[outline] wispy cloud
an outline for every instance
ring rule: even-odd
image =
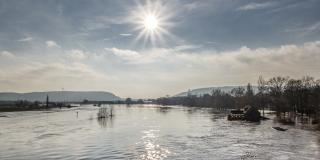
[[[316,22],[308,26],[297,28],[287,29],[284,31],[289,32],[294,32],[298,33],[303,36],[309,35],[315,33],[320,32],[320,21]]]
[[[252,2],[254,3],[251,3],[241,6],[237,8],[238,11],[242,11],[255,10],[264,9],[275,5],[275,2],[270,2],[258,3]]]
[[[46,44],[48,48],[54,48],[55,47],[60,48],[60,47],[55,41],[49,40],[50,41],[46,41]]]
[[[219,42],[211,41],[207,41],[206,44],[209,45],[216,46],[221,44]]]
[[[136,60],[140,58],[141,57],[140,53],[139,53],[135,51],[122,49],[114,48],[105,48],[105,50],[110,52],[117,56],[127,60]]]
[[[91,31],[95,30],[104,29],[110,28],[110,24],[107,22],[95,19],[87,19],[89,20],[84,20],[82,28],[83,31]]]
[[[205,3],[204,3],[201,1],[195,1],[193,2],[184,4],[183,6],[185,10],[186,9],[188,11],[192,11],[193,10],[203,8],[201,7],[206,6]]]
[[[26,38],[22,38],[16,41],[20,42],[26,42],[34,40],[33,39],[33,37],[24,37]]]
[[[129,36],[132,36],[132,34],[126,33],[122,33],[118,35],[122,36],[127,37]]]
[[[1,52],[0,53],[0,57],[12,58],[16,56],[12,53],[8,51],[3,51]]]
[[[70,58],[72,60],[79,61],[87,59],[89,55],[89,53],[87,53],[82,50],[76,49],[72,49],[74,50],[68,51],[68,58]]]
[[[175,48],[171,49],[162,48],[158,48],[147,50],[142,51],[140,52],[132,50],[123,49],[117,48],[105,48],[106,51],[110,52],[117,57],[121,59],[126,61],[129,64],[133,64],[137,65],[144,64],[152,64],[152,63],[165,57],[169,54],[175,50]]]
[[[202,47],[201,45],[181,45],[174,47],[174,50],[179,51],[185,51],[198,49]]]
[[[319,32],[320,30],[320,21],[318,22],[317,22],[314,24],[310,26],[305,29],[306,30],[309,32]]]
[[[108,29],[112,27],[112,25],[119,25],[125,23],[126,23],[123,17],[113,16],[109,16],[103,15],[105,16],[99,16],[91,17],[87,19],[83,20],[82,25],[82,30],[85,31],[91,31],[104,29]]]

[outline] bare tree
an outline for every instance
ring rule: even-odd
[[[234,88],[231,90],[231,94],[236,97],[240,97],[244,95],[244,93],[245,89],[242,87],[236,87],[238,88]]]
[[[290,77],[283,77],[277,76],[279,77],[274,77],[269,80],[268,83],[268,84],[270,91],[271,100],[273,104],[276,108],[277,113],[285,112],[286,106],[285,100],[283,97],[282,99],[284,88],[289,78]]]
[[[246,90],[242,87],[236,87],[238,88],[233,88],[231,91],[231,93],[235,98],[234,97],[235,101],[236,108],[240,109],[243,104],[244,106],[243,102],[243,98],[245,91]]]
[[[269,80],[268,83],[269,88],[271,93],[271,95],[278,97],[281,96],[282,93],[284,89],[284,87],[286,84],[289,78],[290,77],[283,77],[277,76],[279,77],[274,77]]]
[[[258,85],[258,91],[257,95],[258,99],[259,107],[262,108],[263,112],[263,116],[265,115],[265,111],[264,113],[266,102],[266,95],[268,91],[268,82],[264,80],[263,76],[260,75],[257,83]]]
[[[258,81],[258,94],[266,94],[268,90],[268,82],[264,80],[263,76],[260,75]]]

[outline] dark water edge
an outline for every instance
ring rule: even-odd
[[[27,111],[44,111],[49,109],[39,108],[27,108],[13,107],[0,107],[0,112],[12,112]]]
[[[25,107],[9,106],[0,106],[0,113],[3,112],[14,112],[29,111],[47,111],[52,109],[63,108],[68,108],[79,107],[77,106],[73,105],[75,106],[70,106],[58,107],[60,106],[46,108],[44,107]]]

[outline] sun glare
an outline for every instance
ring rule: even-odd
[[[162,44],[166,42],[164,38],[170,38],[174,37],[172,33],[169,32],[170,27],[174,26],[173,25],[170,21],[175,12],[168,7],[170,6],[164,5],[166,4],[161,1],[153,1],[149,0],[151,1],[146,1],[146,3],[142,4],[137,1],[137,4],[136,9],[134,9],[129,18],[129,21],[136,25],[137,26],[133,29],[139,32],[133,43],[137,43],[141,40],[143,40],[144,44],[151,42],[154,45]]]
[[[154,31],[158,26],[158,19],[153,15],[147,15],[144,20],[144,26],[147,30]]]

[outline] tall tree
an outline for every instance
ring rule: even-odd
[[[265,112],[263,111],[265,111],[265,107],[267,103],[267,99],[266,95],[268,91],[268,88],[267,81],[265,81],[263,77],[260,75],[257,83],[258,85],[258,91],[257,96],[259,108],[262,108],[263,114],[264,116]]]
[[[285,110],[287,106],[286,107],[285,99],[282,98],[284,89],[284,87],[286,84],[289,78],[290,77],[283,77],[277,76],[279,77],[275,77],[271,78],[268,82],[268,84],[270,91],[270,96],[273,98],[271,99],[273,104],[276,108],[276,110],[278,113],[287,111]]]
[[[237,88],[233,88],[231,91],[232,96],[233,95],[235,100],[235,104],[236,108],[238,108],[239,109],[245,105],[244,99],[243,95],[244,97],[245,89],[242,87],[235,87]]]
[[[246,95],[247,97],[251,97],[255,94],[254,93],[253,89],[250,83],[247,84]]]

